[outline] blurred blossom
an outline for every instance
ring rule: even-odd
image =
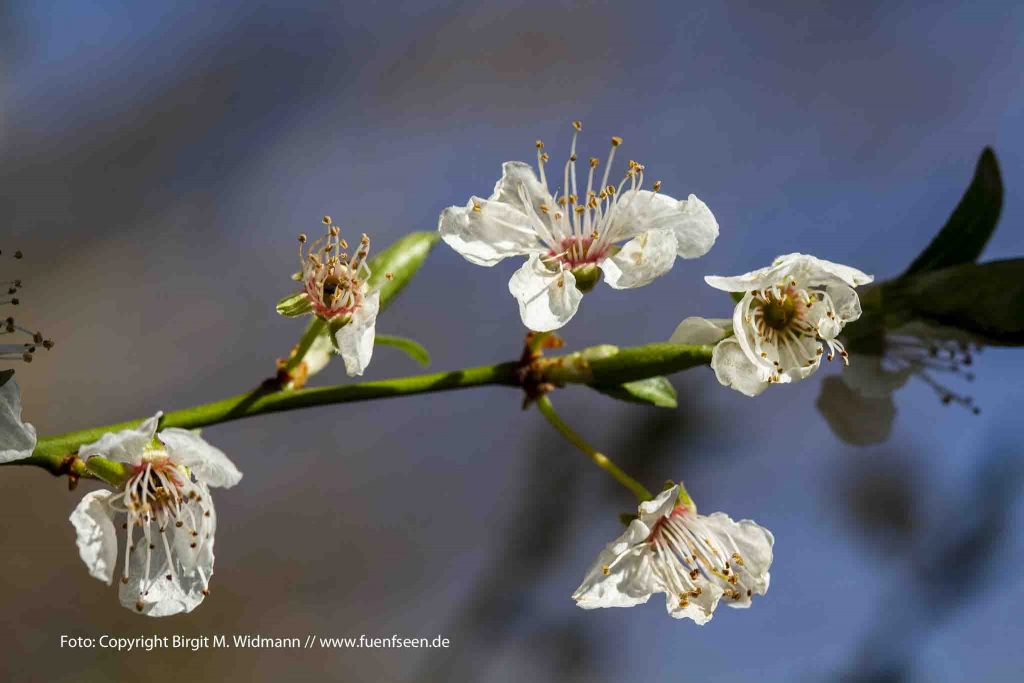
[[[9,462],[25,458],[31,455],[36,445],[36,430],[32,425],[22,421],[22,407],[19,387],[13,376],[13,371],[6,371],[0,374],[0,463]]]

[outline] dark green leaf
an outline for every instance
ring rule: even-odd
[[[296,317],[308,314],[313,310],[308,296],[304,291],[286,296],[279,301],[276,306],[276,311],[281,315],[287,317]]]
[[[653,405],[658,407],[677,408],[677,395],[674,388],[667,378],[660,376],[645,379],[618,385],[590,385],[596,390],[604,394],[623,401]]]
[[[382,311],[411,280],[439,240],[439,234],[435,231],[430,232],[416,232],[408,234],[371,258],[368,264],[371,270],[370,288],[379,287],[381,292],[380,305]],[[389,280],[386,273],[391,273],[393,277]]]
[[[398,336],[377,334],[375,337],[375,344],[395,347],[403,351],[414,360],[424,366],[429,366],[430,362],[430,356],[428,351],[421,345],[413,340]]]
[[[997,160],[993,151],[985,147],[977,164],[972,182],[945,225],[921,254],[917,257],[904,274],[906,276],[971,262],[978,258],[995,229],[1001,212],[1003,197],[1003,189]]]
[[[917,322],[946,328],[979,338],[986,343],[1001,345],[1024,345],[1024,259],[1012,259],[981,264],[967,264],[921,274],[889,283],[883,291],[887,317],[896,319],[889,322],[890,327],[898,323]]]

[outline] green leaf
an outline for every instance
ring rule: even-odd
[[[591,385],[591,387],[601,393],[617,399],[629,402],[653,405],[658,407],[677,408],[677,395],[674,388],[667,378],[660,376],[645,379],[617,385]]]
[[[989,344],[1016,346],[1024,344],[1024,259],[1011,259],[980,264],[966,264],[921,274],[887,284],[882,294],[886,307],[887,324],[891,327],[900,324],[918,322],[969,335]]]
[[[387,307],[397,294],[410,282],[440,238],[436,231],[410,233],[388,247],[369,260],[368,264],[371,270],[370,288],[379,287],[381,292],[380,305],[382,311]],[[389,272],[393,276],[390,280],[386,277]]]
[[[308,314],[313,310],[306,291],[286,296],[279,301],[276,306],[276,311],[281,315],[287,317],[296,317]]]
[[[903,276],[907,276],[975,261],[980,255],[996,227],[1001,211],[1003,199],[1003,188],[997,159],[991,148],[986,147],[979,158],[972,181],[948,221],[927,247],[913,262]]]
[[[395,347],[403,351],[414,360],[425,367],[430,365],[430,354],[423,346],[411,339],[398,336],[377,334],[375,337],[375,344]]]

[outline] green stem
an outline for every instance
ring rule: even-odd
[[[327,326],[327,322],[319,317],[314,316],[297,344],[295,349],[283,367],[284,372],[290,373],[299,367],[314,342]]]
[[[606,471],[618,482],[631,491],[642,502],[653,498],[651,492],[645,487],[627,474],[607,457],[591,445],[563,421],[555,410],[551,402],[547,396],[541,396],[537,401],[537,405],[540,411],[549,422],[571,443],[584,453],[589,456],[596,465]]]
[[[246,417],[310,407],[437,392],[489,385],[521,386],[521,363],[509,362],[495,365],[352,384],[284,391],[271,386],[222,400],[166,413],[161,422],[161,427],[200,428]],[[536,364],[541,380],[549,382],[599,385],[676,372],[710,362],[711,346],[698,346],[654,344],[618,350],[608,345],[563,356],[539,359]],[[76,452],[81,445],[97,440],[104,434],[137,426],[142,420],[133,420],[40,439],[31,457],[7,464],[40,466],[57,475],[68,473],[64,458]],[[316,336],[308,328],[300,344]],[[619,354],[629,359],[626,364],[615,361]],[[82,466],[77,474],[89,476],[89,472]]]

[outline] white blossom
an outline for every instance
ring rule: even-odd
[[[116,520],[125,532],[125,557],[120,578],[119,598],[122,606],[156,618],[191,611],[208,595],[214,562],[213,548],[216,518],[209,487],[232,487],[243,477],[226,455],[189,430],[171,428],[156,432],[161,412],[138,427],[104,435],[97,442],[80,447],[80,458],[101,457],[131,466],[132,475],[121,491],[98,490],[87,494],[69,517],[76,531],[79,551],[92,576],[109,584],[113,581],[118,547]]]
[[[795,253],[778,257],[771,266],[736,277],[709,276],[704,279],[710,286],[729,292],[743,292],[743,298],[736,304],[732,321],[733,336],[724,339],[715,346],[712,365],[720,382],[750,396],[757,395],[771,383],[790,382],[805,378],[817,370],[824,352],[823,343],[828,347],[827,359],[831,360],[837,353],[848,364],[847,352],[837,337],[846,323],[857,320],[861,314],[860,300],[853,288],[871,282],[873,277],[852,268],[806,255]],[[673,341],[690,344],[683,335]]]
[[[6,371],[0,374],[0,464],[29,457],[35,449],[37,438],[36,429],[30,424],[22,421],[22,407],[19,387],[13,376],[13,371]]]
[[[342,356],[348,376],[361,376],[371,360],[375,337],[375,325],[380,306],[380,290],[369,286],[371,273],[367,260],[370,243],[369,237],[365,233],[350,255],[348,242],[341,237],[339,228],[327,216],[323,220],[328,227],[326,236],[307,245],[306,236],[301,234],[299,252],[303,292],[309,303],[311,313],[329,323],[331,337],[335,352]]]
[[[765,595],[769,586],[774,538],[770,531],[749,520],[736,522],[720,511],[708,516],[700,515],[687,495],[680,496],[680,485],[675,485],[639,506],[638,515],[623,534],[602,551],[573,597],[581,608],[626,607],[646,603],[653,593],[665,593],[668,614],[676,618],[689,618],[701,625],[709,621],[721,599],[732,607],[743,608],[750,606],[753,595]]]
[[[526,163],[511,160],[503,165],[503,175],[489,198],[471,197],[466,207],[452,206],[441,212],[438,229],[445,242],[472,263],[490,267],[511,256],[527,256],[527,260],[509,281],[509,292],[517,299],[523,324],[535,331],[548,331],[563,327],[575,314],[584,294],[602,277],[615,290],[644,286],[670,270],[676,258],[696,258],[710,251],[720,230],[712,212],[692,193],[687,200],[677,200],[660,193],[660,181],[654,183],[651,191],[642,189],[645,166],[630,160],[625,177],[618,185],[608,184],[609,173],[620,138],[615,137],[603,173],[598,180],[599,159],[590,157],[585,189],[576,169],[576,137],[582,126],[576,121],[569,159],[563,169],[560,190],[550,190],[545,166],[549,159],[542,142],[537,142],[538,174]]]

